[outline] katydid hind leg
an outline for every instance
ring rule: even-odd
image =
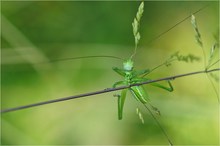
[[[167,87],[163,85],[156,83],[152,83],[149,85],[155,86],[168,91],[171,92],[174,90],[172,85],[170,81],[168,80],[167,82],[169,86]]]
[[[174,89],[172,85],[170,80],[167,80],[168,86],[168,87],[165,86],[155,82],[156,83],[150,83],[150,85],[155,86],[161,88],[170,92],[172,92]],[[145,78],[137,78],[132,80],[138,83],[139,82],[140,83],[141,82],[148,81],[151,79]]]

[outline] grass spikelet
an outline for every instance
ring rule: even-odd
[[[144,2],[141,2],[141,4],[139,6],[136,16],[133,21],[132,25],[134,38],[135,38],[135,48],[134,52],[131,56],[131,59],[136,53],[137,47],[139,43],[141,36],[139,32],[140,21],[144,11]]]
[[[136,108],[136,112],[139,117],[140,121],[141,119],[142,124],[144,124],[144,119],[141,112],[140,112],[139,108]]]
[[[191,21],[194,31],[196,32],[195,37],[197,43],[202,47],[203,47],[202,38],[201,40],[201,35],[198,28],[195,16],[193,14],[191,17]]]
[[[179,52],[174,52],[176,53],[172,54],[170,58],[173,59],[177,59],[178,61],[182,61],[188,63],[188,62],[193,63],[195,61],[200,61],[200,58],[192,54],[184,55],[179,54]]]
[[[207,69],[211,66],[211,62],[212,63],[214,58],[216,57],[214,57],[216,53],[217,55],[217,48],[219,48],[217,43],[214,43],[211,48],[210,51],[210,53],[208,61]]]

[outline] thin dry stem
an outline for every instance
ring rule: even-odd
[[[5,113],[9,112],[16,111],[33,107],[38,106],[44,105],[52,103],[64,101],[78,98],[90,96],[95,95],[101,94],[109,92],[111,92],[124,89],[127,88],[129,88],[133,86],[138,86],[146,84],[150,84],[151,83],[163,81],[170,80],[174,80],[174,79],[186,76],[195,75],[195,74],[208,73],[216,71],[220,71],[220,68],[216,68],[216,69],[209,70],[205,70],[201,71],[187,73],[173,76],[161,78],[153,80],[149,80],[145,82],[134,84],[127,86],[123,86],[115,88],[108,88],[103,90],[91,92],[77,95],[73,96],[66,97],[52,100],[46,101],[41,102],[27,105],[21,106],[18,107],[5,109],[1,110],[1,113]]]

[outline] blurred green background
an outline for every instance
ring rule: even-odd
[[[113,66],[122,67],[122,61],[106,58],[95,58],[49,63],[49,60],[63,58],[96,55],[110,55],[125,58],[130,56],[134,48],[134,41],[131,24],[136,14],[139,2],[98,2],[44,1],[40,2],[28,1],[24,2],[2,1],[1,6],[1,104],[1,109],[19,106],[79,94],[109,88],[117,81],[123,79],[111,70]],[[1,114],[1,144],[25,145],[23,144],[41,144],[54,145],[75,144],[79,145],[86,144],[139,144],[164,145],[168,142],[163,134],[147,111],[141,107],[129,93],[124,110],[124,117],[122,121],[117,120],[117,99],[113,96],[116,92],[104,94],[36,107],[14,112]],[[140,30],[142,38],[135,59],[135,69],[152,68],[165,61],[172,54],[177,51],[184,55],[191,53],[202,58],[201,48],[195,43],[194,32],[189,19],[154,41],[148,42],[183,19],[187,16],[208,4],[210,5],[195,15],[197,20],[207,55],[215,40],[213,36],[218,34],[219,20],[219,11],[218,2],[146,2]],[[205,74],[201,74],[177,79],[173,81],[174,92],[170,93],[148,85],[145,86],[151,98],[152,104],[159,108],[162,114],[158,119],[174,144],[196,145],[217,145],[219,136],[219,117],[217,97]],[[153,79],[194,71],[203,70],[203,59],[199,62],[191,63],[175,62],[169,67],[162,67],[148,76]],[[140,107],[146,123],[142,124],[136,112],[136,107]],[[218,88],[218,83],[214,82],[215,87]]]

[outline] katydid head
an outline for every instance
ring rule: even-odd
[[[123,62],[123,69],[127,71],[131,71],[133,68],[133,61],[130,59],[126,60]]]

